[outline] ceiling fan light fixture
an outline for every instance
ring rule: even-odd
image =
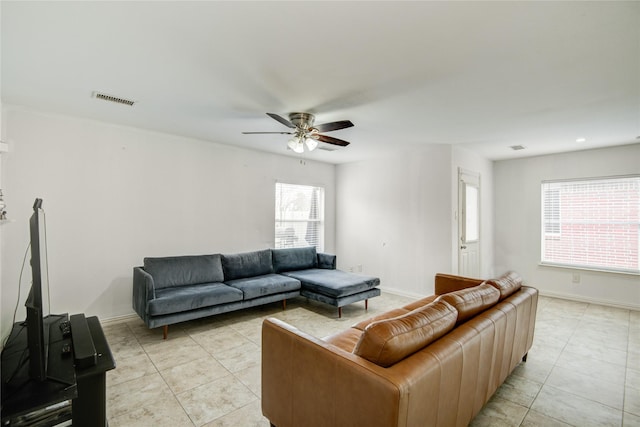
[[[241,132],[244,134],[285,134],[294,136],[287,143],[288,148],[299,154],[304,154],[306,144],[306,150],[310,152],[319,147],[319,140],[326,144],[321,148],[324,149],[327,144],[344,147],[348,146],[350,143],[340,139],[320,134],[323,133],[348,128],[354,126],[352,122],[348,120],[344,120],[326,123],[314,126],[315,115],[308,113],[290,113],[288,120],[275,113],[267,113],[268,116],[291,129],[290,131],[284,132]]]
[[[318,144],[318,143],[315,139],[311,138],[306,138],[305,143],[309,151],[312,151],[317,148]]]
[[[288,147],[295,152],[299,154],[303,153],[304,151],[304,146],[300,138],[296,136],[294,136],[294,137],[290,139],[288,143]]]

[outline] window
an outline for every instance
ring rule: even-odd
[[[320,187],[280,183],[276,183],[275,210],[275,248],[315,246],[318,253],[324,250],[324,189]]]
[[[632,273],[640,273],[640,176],[619,177],[558,181],[546,181],[542,183],[542,205],[541,262],[546,264]]]

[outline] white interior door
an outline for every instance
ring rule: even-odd
[[[458,273],[463,276],[478,278],[480,274],[480,174],[459,169],[459,175],[458,212],[459,212],[458,219],[459,242],[458,249]]]

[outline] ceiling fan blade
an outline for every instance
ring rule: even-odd
[[[286,119],[276,114],[272,113],[265,113],[269,116],[275,120],[281,123],[290,128],[296,128],[296,126]]]
[[[242,134],[286,134],[291,135],[295,133],[291,132],[242,132]]]
[[[320,141],[331,144],[345,147],[349,145],[350,143],[346,141],[324,135],[316,135],[315,134],[314,139],[318,139]]]
[[[339,121],[321,124],[314,126],[319,132],[325,132],[337,130],[355,126],[352,122],[348,120],[342,120],[344,121]]]

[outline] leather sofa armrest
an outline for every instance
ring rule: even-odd
[[[435,289],[435,295],[440,295],[476,286],[484,282],[484,280],[480,279],[470,278],[461,276],[438,273],[435,277],[435,281],[434,285]]]
[[[323,253],[317,253],[318,268],[323,269],[336,269],[336,255],[329,254]]]
[[[133,272],[133,297],[132,301],[134,310],[139,314],[142,319],[146,321],[148,317],[148,301],[155,298],[155,290],[153,277],[141,267],[134,267]]]

